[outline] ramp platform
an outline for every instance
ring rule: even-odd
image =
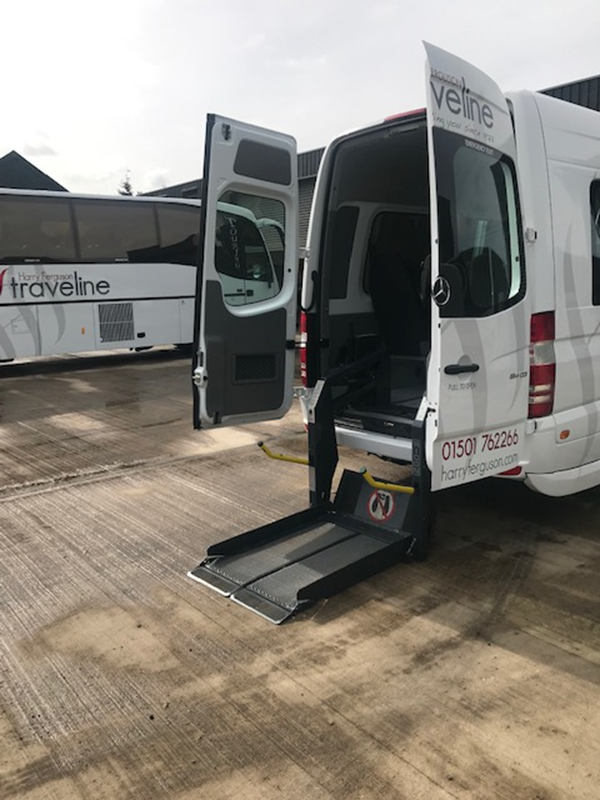
[[[405,528],[411,495],[374,489],[364,481],[359,473],[345,470],[334,502],[315,506],[286,518],[211,546],[203,562],[187,574],[193,578],[277,624],[322,598],[330,596],[384,569],[408,556],[416,539]]]

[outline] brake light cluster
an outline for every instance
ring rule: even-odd
[[[555,316],[553,311],[533,314],[531,318],[530,339],[530,368],[529,407],[528,414],[529,418],[539,418],[552,414],[554,402],[556,375],[556,367],[554,343],[555,337]]]
[[[307,336],[307,317],[306,312],[301,311],[300,316],[300,335],[299,339],[300,361],[300,374],[303,386],[307,386],[307,369],[306,358]]]

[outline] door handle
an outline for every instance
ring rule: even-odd
[[[466,364],[462,364],[459,363],[447,365],[444,369],[444,373],[450,375],[456,375],[466,373],[476,373],[479,369],[479,365],[474,363]]]

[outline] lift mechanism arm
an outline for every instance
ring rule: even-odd
[[[258,446],[269,458],[309,466],[309,460],[305,458],[297,457],[273,452],[263,441],[258,441]]]
[[[362,467],[359,471],[367,483],[372,487],[376,489],[398,492],[408,494],[414,494],[415,490],[412,486],[381,481],[374,478],[366,468]],[[269,458],[307,466],[309,465],[309,460],[304,458],[287,455],[279,453],[274,453],[263,441],[257,443],[259,447]]]

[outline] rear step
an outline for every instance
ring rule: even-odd
[[[412,487],[378,483],[368,476],[345,469],[333,504],[330,500],[332,482],[338,461],[334,422],[335,414],[355,400],[356,394],[352,389],[333,398],[332,387],[343,385],[349,376],[370,370],[383,354],[375,353],[331,373],[326,380],[318,382],[308,404],[309,483],[311,508],[211,546],[201,564],[187,574],[193,578],[277,624],[322,598],[330,596],[410,556],[420,560],[426,557],[429,532],[429,498],[430,474],[424,462],[424,427],[426,407],[422,404],[415,418],[407,422],[412,433]],[[274,455],[263,445],[266,455],[292,461],[300,459]]]
[[[318,600],[332,595],[388,567],[409,555],[415,542],[415,536],[403,529],[411,495],[372,489],[359,473],[345,470],[334,503],[312,508],[210,547],[205,560],[188,575],[277,624]]]

